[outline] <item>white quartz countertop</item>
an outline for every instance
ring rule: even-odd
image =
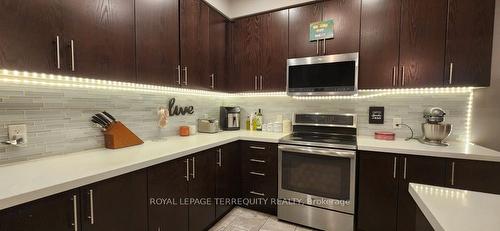
[[[171,160],[238,140],[278,143],[286,134],[280,133],[242,131],[229,131],[213,134],[198,134],[187,137],[181,137],[175,136],[155,141],[147,141],[142,145],[122,149],[112,150],[102,148],[64,155],[50,157],[0,166],[0,210],[89,184]],[[370,137],[360,136],[358,140],[358,149],[366,151],[386,152],[402,154],[420,155],[494,161],[500,162],[500,153],[483,147],[458,143],[453,143],[448,147],[434,147],[421,144],[416,141],[407,142],[403,140],[389,141],[379,141]]]
[[[471,143],[457,142],[449,142],[449,146],[445,147],[426,145],[421,143],[417,140],[406,141],[403,139],[397,139],[394,141],[389,141],[377,140],[372,137],[366,136],[358,136],[357,143],[358,141],[358,150],[366,151],[394,153],[401,154],[450,158],[461,159],[476,160],[500,162],[500,152],[477,145]]]
[[[433,228],[437,231],[469,231],[473,230],[490,231],[496,231],[500,229],[500,221],[499,217],[500,211],[500,195],[475,192],[471,191],[454,189],[432,186],[411,183],[409,187],[409,191],[418,206]]]

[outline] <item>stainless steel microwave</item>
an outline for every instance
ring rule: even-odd
[[[309,95],[313,96],[324,95],[353,95],[357,93],[358,89],[358,67],[359,53],[348,53],[344,54],[291,59],[287,60],[287,94],[293,96],[305,96]]]

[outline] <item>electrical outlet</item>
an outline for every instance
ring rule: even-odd
[[[14,140],[22,138],[22,144],[27,144],[28,140],[27,133],[27,128],[25,124],[21,124],[19,125],[9,125],[8,128],[9,136],[9,140]]]
[[[396,125],[403,123],[402,122],[402,118],[393,118],[393,127],[394,129],[398,129],[401,127]]]

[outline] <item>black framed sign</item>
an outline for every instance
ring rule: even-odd
[[[369,124],[384,124],[384,107],[370,107],[369,110]]]

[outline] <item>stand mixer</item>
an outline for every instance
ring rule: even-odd
[[[436,146],[449,146],[444,140],[450,136],[452,129],[452,125],[444,123],[446,113],[443,109],[436,107],[430,107],[425,109],[423,114],[425,119],[426,119],[426,123],[423,123],[422,126],[423,137],[418,140],[425,144]]]

